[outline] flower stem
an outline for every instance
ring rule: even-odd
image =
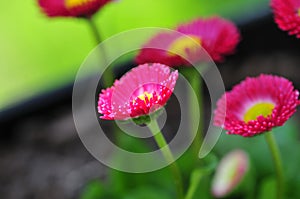
[[[192,182],[190,185],[187,193],[185,199],[193,199],[196,192],[199,186],[201,180],[203,176],[204,175],[200,172],[196,172],[198,173],[194,173]]]
[[[190,105],[190,117],[194,119],[194,115],[196,115],[195,110],[198,110],[194,108],[197,106],[199,107],[199,113],[200,119],[198,125],[199,125],[197,130],[196,123],[194,124],[193,125],[192,131],[196,131],[196,134],[194,142],[194,150],[196,155],[194,156],[198,157],[198,154],[202,143],[203,137],[204,124],[203,107],[203,92],[202,94],[203,87],[199,72],[197,71],[190,71],[192,72],[190,80],[191,85],[194,90],[195,94],[197,97],[197,101],[195,101],[192,99],[191,98]]]
[[[93,17],[88,17],[85,19],[87,19],[92,32],[97,45],[101,43],[102,41],[102,39],[99,31],[93,19],[91,18]]]
[[[203,112],[203,94],[202,92],[203,88],[201,76],[198,70],[192,67],[185,67],[180,71],[187,79],[192,88],[188,90],[188,101],[189,117],[190,125],[189,123],[190,131],[190,135],[194,137],[194,140],[191,147],[191,152],[190,152],[193,156],[193,161],[195,166],[197,161],[198,163],[199,161],[198,155],[203,139],[204,122],[203,117],[204,119]],[[203,69],[206,65],[203,64],[201,67]],[[192,97],[195,94],[196,98]],[[196,118],[197,115],[200,119]]]
[[[204,158],[201,166],[195,168],[192,172],[190,176],[190,184],[188,190],[186,194],[185,199],[187,199],[200,198],[195,196],[196,192],[203,189],[204,190],[208,188],[204,186],[206,186],[209,184],[208,181],[209,176],[216,168],[218,160],[214,154],[210,154],[205,159]],[[200,183],[202,183],[202,186],[200,186]]]
[[[272,155],[273,161],[274,161],[277,178],[277,199],[281,199],[283,198],[284,186],[284,179],[282,163],[278,146],[272,132],[269,132],[265,133],[265,138],[267,142]]]
[[[182,178],[179,167],[178,166],[176,163],[172,153],[160,129],[156,120],[157,119],[152,119],[148,127],[153,135],[155,140],[161,151],[165,159],[169,164],[170,162],[170,168],[173,175],[177,193],[178,197],[178,199],[182,199],[184,198],[183,193],[183,187]]]
[[[99,45],[102,41],[103,41],[100,33],[92,17],[88,17],[86,18],[91,29],[92,33],[97,45],[100,51],[103,61],[100,63],[104,65],[102,66],[105,67],[108,65],[107,54],[105,49],[103,45]],[[113,73],[110,67],[107,67],[106,69],[106,73],[107,74],[103,75],[103,81],[104,87],[108,87],[112,85],[114,78]],[[103,72],[105,72],[104,70]]]

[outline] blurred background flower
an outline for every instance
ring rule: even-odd
[[[300,38],[300,1],[298,0],[271,0],[271,5],[273,9],[275,21],[282,30],[286,31],[291,35],[296,35],[297,38]]]
[[[240,39],[240,35],[236,26],[231,22],[220,17],[212,17],[210,18],[198,18],[178,26],[173,29],[184,35],[180,36],[177,32],[171,33],[159,33],[152,38],[145,44],[136,58],[136,62],[140,64],[150,62],[160,62],[174,67],[178,66],[191,65],[191,64],[203,61],[207,61],[206,51],[212,59],[217,62],[223,61],[225,56],[233,53]],[[162,49],[154,49],[150,46],[155,46]],[[192,61],[192,63],[187,63],[186,59]],[[162,50],[166,48],[168,50]],[[205,52],[202,52],[204,48]]]
[[[89,17],[95,13],[102,7],[106,4],[112,0],[38,0],[38,2],[43,12],[50,17]]]
[[[235,49],[237,45],[240,40],[240,34],[238,29],[234,23],[230,21],[220,17],[210,17],[212,18],[201,19],[201,18],[188,22],[189,23],[179,25],[176,30],[184,34],[194,36],[198,36],[200,43],[212,58],[216,62],[220,62],[224,60],[224,56],[234,53]]]
[[[241,184],[249,170],[250,165],[250,161],[247,153],[242,150],[236,150],[238,149],[235,150],[230,152],[223,157],[220,162],[218,166],[212,182],[212,192],[214,196],[218,198],[222,198],[228,195],[232,192],[237,189],[237,187]]]

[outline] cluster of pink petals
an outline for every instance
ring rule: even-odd
[[[231,22],[222,18],[218,17],[213,17],[206,19],[198,19],[189,23],[178,26],[177,31],[184,34],[188,35],[192,35],[199,36],[203,44],[202,43],[203,48],[207,51],[214,61],[219,62],[223,61],[225,55],[233,54],[237,45],[240,40],[240,34],[236,26]]]
[[[166,103],[172,94],[178,77],[178,71],[171,72],[169,67],[162,64],[155,63],[153,64],[146,64],[140,65],[123,76],[120,80],[116,80],[113,86],[102,91],[99,96],[98,107],[98,112],[103,115],[100,118],[110,120],[123,120],[148,114],[154,112],[166,104]]]
[[[275,21],[282,30],[287,31],[288,31],[290,35],[296,35],[297,38],[300,38],[300,17],[299,13],[300,5],[300,0],[271,0],[271,5],[273,9],[275,18]]]
[[[77,5],[70,7],[67,6],[66,0],[38,0],[39,5],[44,13],[48,16],[51,17],[88,17],[94,14],[95,13],[107,3],[113,0],[82,0],[82,2]]]
[[[185,24],[180,25],[175,29],[179,33],[173,32],[175,33],[160,33],[155,36],[146,43],[136,58],[136,62],[140,64],[150,62],[157,62],[165,64],[173,67],[178,66],[189,65],[195,62],[200,61],[205,57],[200,53],[204,51],[201,48],[197,51],[190,50],[188,47],[183,46],[184,50],[188,56],[187,58],[190,62],[185,59],[179,55],[175,56],[170,54],[168,51],[168,47],[174,43],[182,34],[194,38],[199,38],[200,41],[199,46],[204,48],[214,61],[219,62],[224,61],[224,56],[234,53],[235,49],[237,45],[240,40],[240,34],[236,26],[231,22],[222,18],[218,17],[212,17],[210,18],[200,18]],[[154,49],[153,46],[156,48],[158,49]]]
[[[281,126],[294,114],[299,103],[298,97],[300,93],[296,90],[295,90],[291,82],[282,77],[262,74],[258,77],[252,78],[248,78],[233,88],[232,91],[226,92],[217,103],[217,108],[215,112],[214,124],[223,128],[228,131],[228,134],[235,134],[247,137],[253,136],[270,130],[274,127]],[[263,102],[265,101],[272,102],[275,106],[269,116],[258,116],[255,120],[251,120],[247,122],[243,121],[243,116],[249,108],[256,103]]]
[[[177,33],[166,32],[162,32],[158,34],[157,34],[146,43],[143,46],[139,53],[136,57],[135,61],[139,64],[148,63],[155,63],[155,62],[164,64],[172,67],[188,65],[192,64],[190,63],[179,55],[171,55],[168,51],[168,47],[177,39],[181,36],[181,35]],[[188,52],[189,58],[187,59],[191,60],[190,55]]]

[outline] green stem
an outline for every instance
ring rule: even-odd
[[[202,163],[201,167],[196,167],[198,168],[194,169],[190,176],[190,183],[185,199],[189,199],[198,198],[200,197],[195,197],[195,195],[199,190],[201,191],[205,190],[210,186],[207,180],[208,180],[209,175],[216,169],[217,163],[218,161],[215,155],[211,154],[210,154],[200,163]],[[202,183],[201,185],[200,187],[200,183]]]
[[[188,68],[186,67],[181,70],[181,72],[187,79],[192,88],[187,92],[190,92],[188,96],[188,103],[190,126],[190,132],[191,136],[195,136],[194,140],[190,149],[191,149],[191,153],[193,154],[193,161],[196,166],[196,162],[199,162],[198,154],[203,140],[204,121],[203,118],[204,118],[203,113],[203,98],[202,91],[203,87],[201,77],[197,69],[193,68]],[[194,117],[198,115],[200,119],[200,120]],[[194,95],[196,96],[196,98],[192,97],[190,97]]]
[[[196,172],[192,177],[193,178],[187,193],[185,199],[193,199],[196,192],[199,187],[199,185],[203,176],[204,175],[200,172]]]
[[[102,41],[102,39],[99,31],[93,19],[91,18],[93,17],[87,17],[89,18],[85,18],[87,19],[93,35],[97,45],[101,43]]]
[[[200,120],[198,124],[198,130],[196,125],[193,127],[193,131],[197,131],[196,134],[194,144],[194,148],[196,156],[197,158],[202,143],[203,137],[204,124],[203,105],[203,94],[202,92],[203,88],[202,81],[198,72],[199,71],[190,71],[193,73],[189,76],[191,77],[190,80],[191,85],[194,90],[195,94],[197,97],[197,101],[195,101],[192,99],[191,98],[190,105],[190,113],[191,113],[190,117],[192,118],[198,113],[195,113],[195,106],[198,106],[199,108],[199,112]],[[196,122],[195,125],[197,124]]]
[[[97,45],[98,45],[103,41],[100,33],[92,17],[88,17],[86,18],[90,27],[94,38]],[[105,75],[103,75],[103,81],[104,87],[108,87],[112,85],[114,78],[113,72],[112,71],[110,67],[107,67],[105,72]],[[98,46],[98,47],[100,51],[103,62],[100,64],[103,64],[104,67],[108,65],[108,61],[107,59],[108,57],[105,49],[103,45]]]
[[[279,150],[275,139],[272,133],[273,132],[269,132],[265,133],[265,138],[267,142],[272,155],[273,161],[274,161],[277,178],[277,199],[281,199],[283,198],[284,186],[284,179],[282,163]]]
[[[169,164],[170,162],[170,168],[174,178],[175,183],[178,196],[179,199],[183,199],[183,188],[182,177],[178,166],[176,163],[172,153],[162,133],[161,132],[156,120],[157,119],[152,119],[148,127],[152,133],[156,142],[160,149],[165,159]]]

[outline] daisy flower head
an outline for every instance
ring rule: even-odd
[[[174,67],[190,65],[198,59],[201,55],[201,45],[200,41],[197,37],[193,37],[173,31],[171,32],[163,32],[159,33],[152,38],[144,45],[139,53],[136,58],[136,62],[139,64],[157,62]],[[202,57],[206,57],[203,54],[202,52]]]
[[[217,168],[216,173],[213,179],[212,184],[212,192],[214,196],[218,198],[223,197],[227,195],[233,191],[243,180],[248,171],[249,171],[250,163],[248,155],[243,151],[241,150],[234,150],[227,154],[220,162],[220,163]]]
[[[38,0],[39,5],[44,13],[48,16],[51,17],[87,17],[91,16],[95,13],[106,4],[113,0]]]
[[[178,77],[178,72],[174,71],[172,72],[168,66],[157,63],[145,64],[137,66],[127,73],[119,80],[115,81],[112,87],[102,90],[99,96],[98,105],[98,112],[102,115],[100,118],[108,120],[126,120],[132,118],[136,118],[149,115],[164,106],[172,94]]]
[[[273,9],[275,21],[278,25],[281,30],[287,31],[291,35],[296,35],[297,38],[300,38],[300,0],[272,0],[271,2],[271,6]]]
[[[189,65],[195,62],[206,61],[206,52],[214,61],[219,62],[224,61],[224,56],[233,53],[240,39],[240,35],[236,26],[231,22],[219,17],[212,17],[210,18],[199,18],[188,23],[179,25],[174,32],[162,33],[157,34],[146,43],[136,58],[136,62],[140,64],[148,62],[160,62],[174,67],[178,66]],[[158,47],[154,50],[153,46]]]
[[[225,55],[233,54],[237,45],[240,40],[240,34],[238,28],[231,21],[224,19],[220,17],[210,17],[212,18],[203,19],[199,18],[186,24],[183,24],[177,27],[177,31],[181,32],[181,33],[190,35],[194,36],[198,36],[199,40],[202,41],[202,46],[208,53],[212,58],[215,62],[220,62],[224,60]]]
[[[282,77],[263,74],[257,77],[247,78],[239,84],[234,87],[231,91],[227,92],[221,97],[217,103],[217,107],[215,111],[214,124],[223,128],[228,131],[227,134],[235,134],[247,137],[254,136],[269,131],[274,127],[281,126],[296,112],[296,109],[299,104],[298,95],[299,97],[299,92],[295,89],[290,81]],[[224,115],[226,120],[223,122]]]

